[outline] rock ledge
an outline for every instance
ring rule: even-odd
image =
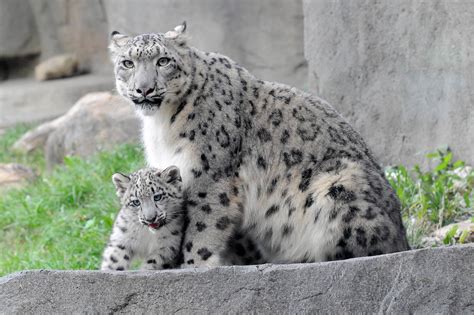
[[[191,313],[195,314],[212,313],[266,313],[414,313],[474,313],[474,267],[474,245],[465,245],[444,248],[426,249],[368,258],[361,258],[327,263],[222,267],[210,269],[176,270],[157,272],[110,272],[88,271],[24,271],[0,278],[0,304],[4,313]]]

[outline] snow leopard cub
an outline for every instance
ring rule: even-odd
[[[176,267],[179,263],[180,249],[183,232],[185,216],[182,210],[183,197],[182,192],[182,181],[178,167],[171,166],[162,171],[155,168],[143,168],[129,175],[117,173],[112,177],[116,192],[121,202],[122,207],[115,221],[112,234],[103,255],[101,270],[129,270],[132,259],[137,258],[144,260],[141,269],[150,270],[164,269]]]

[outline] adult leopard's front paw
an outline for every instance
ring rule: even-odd
[[[202,251],[198,251],[198,253],[199,257],[188,257],[185,261],[181,266],[180,268],[182,269],[189,268],[208,268],[220,266],[225,265],[225,264],[222,259],[219,255],[212,254],[208,249],[206,249]]]

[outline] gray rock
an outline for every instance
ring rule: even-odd
[[[28,123],[49,120],[63,114],[72,107],[79,98],[87,93],[97,91],[111,90],[114,87],[112,75],[83,75],[65,79],[40,82],[30,79],[7,80],[0,84],[0,128],[9,127],[18,123]]]
[[[456,246],[447,248],[425,249],[375,257],[354,259],[327,263],[220,267],[212,269],[181,270],[154,272],[47,271],[26,271],[13,274],[0,279],[0,303],[3,312],[23,314],[38,313],[104,313],[213,314],[315,314],[379,313],[400,314],[469,314],[474,312],[473,296],[474,292],[474,246]]]
[[[0,163],[0,191],[12,188],[18,188],[22,187],[29,182],[33,181],[37,176],[33,170],[23,165],[14,163],[10,163],[6,164]]]
[[[8,0],[1,0],[0,5],[0,59],[5,58],[9,58],[25,56],[40,53],[39,38],[36,25],[33,16],[31,8],[28,1]]]
[[[172,29],[183,21],[187,21],[191,44],[203,50],[220,52],[227,55],[250,70],[259,78],[284,83],[303,88],[306,81],[306,63],[303,52],[303,14],[301,0],[294,1],[280,0],[263,0],[259,1],[249,0],[202,0],[198,1],[188,0],[140,0],[131,2],[126,0],[104,0],[110,31],[116,30],[124,33],[133,34],[149,32],[164,32]]]
[[[42,62],[35,67],[35,76],[36,80],[41,81],[70,77],[78,74],[79,62],[76,56],[71,54],[64,54],[52,57]]]
[[[29,0],[38,27],[41,47],[41,57],[43,60],[59,54],[70,53],[74,53],[78,58],[82,70],[93,72],[101,72],[106,71],[110,72],[111,68],[107,52],[108,38],[107,20],[102,1],[92,0],[70,1]],[[28,2],[24,0],[20,2]]]
[[[45,153],[47,164],[50,167],[58,163],[62,163],[65,156],[74,155],[85,157],[89,156],[103,149],[110,149],[119,144],[128,143],[138,143],[140,136],[140,119],[136,116],[133,107],[121,97],[107,92],[101,92],[99,93],[91,93],[84,96],[64,115],[54,121],[43,126],[39,126],[36,130],[41,138],[45,133],[45,131],[50,130],[45,145]],[[34,139],[34,131],[29,136]]]
[[[309,63],[309,84],[311,89],[333,104],[360,132],[384,164],[406,163],[411,165],[424,160],[424,154],[440,146],[449,145],[455,154],[473,164],[474,156],[474,113],[472,109],[474,85],[474,64],[473,60],[474,38],[473,26],[474,16],[474,1],[455,1],[449,0],[427,1],[318,1],[304,0],[305,20],[305,55]]]

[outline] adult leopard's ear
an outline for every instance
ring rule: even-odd
[[[114,54],[118,53],[119,50],[125,46],[126,46],[130,39],[130,36],[122,34],[117,31],[113,31],[111,34],[111,39],[109,47],[110,51]]]
[[[115,186],[117,196],[121,198],[124,194],[128,187],[130,182],[130,177],[127,176],[121,173],[116,173],[112,175],[112,180]]]
[[[164,35],[166,39],[168,39],[172,40],[178,44],[178,46],[185,46],[187,41],[187,37],[186,30],[187,26],[186,21],[182,21],[184,22],[182,24],[175,27],[173,31],[169,31]]]
[[[182,180],[179,169],[175,166],[170,166],[161,172],[161,178],[163,178],[166,183],[177,184],[175,183],[182,182]]]

